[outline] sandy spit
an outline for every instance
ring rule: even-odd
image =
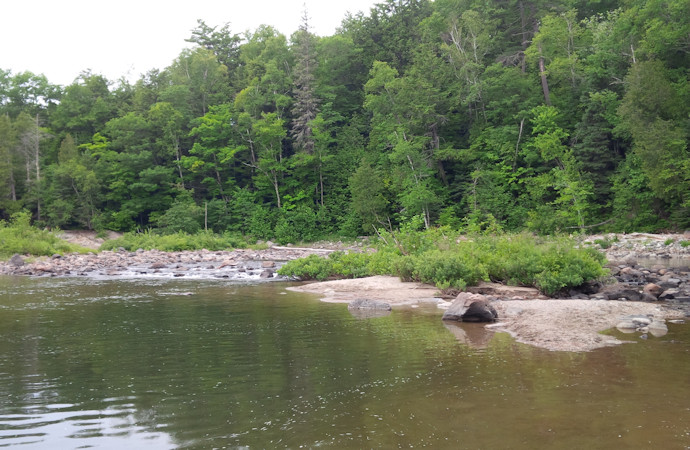
[[[599,348],[621,344],[628,341],[622,341],[614,337],[600,334],[600,332],[615,327],[622,317],[630,315],[642,315],[661,320],[683,317],[682,313],[664,308],[662,304],[623,301],[587,300],[565,300],[548,299],[544,300],[500,300],[493,303],[499,314],[499,322],[486,326],[491,330],[508,332],[519,342],[554,351],[569,351],[573,352],[590,351]],[[396,277],[376,276],[366,278],[330,281],[291,287],[290,290],[320,295],[325,302],[348,302],[357,298],[367,298],[389,302],[393,308],[431,302],[442,303],[438,297],[438,291],[434,286],[417,283],[402,282]],[[631,335],[631,341],[639,339],[638,335]]]

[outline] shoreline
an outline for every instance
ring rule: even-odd
[[[499,313],[498,322],[485,324],[486,331],[508,332],[518,342],[553,351],[565,351],[578,352],[618,345],[626,342],[599,332],[614,328],[626,316],[643,316],[662,321],[683,318],[685,314],[669,307],[663,302],[641,302],[610,300],[600,300],[528,298],[536,294],[522,287],[522,294],[495,300],[490,303]],[[418,283],[405,283],[394,277],[377,276],[365,278],[311,283],[286,288],[291,291],[320,295],[323,302],[346,303],[358,298],[364,298],[386,302],[393,308],[416,307],[423,305],[435,305],[439,310],[439,318],[449,303],[435,296],[438,291],[435,287]],[[504,286],[508,295],[515,292],[510,286]],[[497,285],[486,283],[487,289],[495,289]]]
[[[659,321],[690,317],[690,247],[679,244],[690,239],[690,235],[655,235],[634,233],[629,235],[619,234],[588,236],[585,242],[604,240],[611,244],[603,250],[610,262],[611,276],[596,293],[571,292],[568,299],[549,299],[532,288],[511,287],[493,283],[484,283],[466,290],[485,296],[498,312],[498,322],[485,325],[486,331],[508,332],[519,342],[554,351],[586,351],[627,342],[599,333],[612,328],[627,317],[640,316]],[[277,270],[284,262],[315,254],[324,256],[333,251],[346,249],[337,246],[289,247],[270,246],[262,250],[241,249],[229,251],[198,251],[164,252],[155,250],[130,252],[125,250],[35,258],[29,261],[18,255],[0,264],[0,274],[20,276],[127,278],[151,277],[164,278],[223,279],[237,281],[289,281],[276,275]],[[439,317],[451,303],[440,298],[437,287],[420,283],[401,282],[397,277],[378,276],[366,278],[313,282],[287,288],[288,290],[318,295],[324,302],[347,303],[361,298],[389,303],[393,308],[426,306],[439,308]],[[638,266],[636,259],[656,261],[650,268]],[[675,272],[660,262],[681,262]],[[85,236],[77,233],[76,237],[84,242]],[[636,341],[640,335],[631,335]]]

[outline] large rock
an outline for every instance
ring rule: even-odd
[[[642,293],[636,290],[628,288],[624,285],[615,285],[605,290],[609,300],[617,300],[623,298],[632,301],[641,301],[645,299],[645,295]]]
[[[18,254],[14,254],[9,260],[9,264],[15,267],[21,267],[25,265],[25,262],[23,258]]]
[[[662,287],[656,284],[652,283],[649,283],[643,287],[643,292],[648,294],[656,298],[658,298],[664,290]]]
[[[459,294],[449,308],[445,311],[442,320],[449,320],[479,322],[494,322],[498,317],[497,311],[490,303],[490,298],[480,294],[476,294],[464,292]]]
[[[365,299],[355,299],[348,304],[348,310],[372,310],[391,311],[391,305],[385,302],[377,300]]]

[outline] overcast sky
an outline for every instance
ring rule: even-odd
[[[232,33],[241,33],[263,24],[272,25],[288,37],[298,28],[306,4],[313,33],[322,36],[332,35],[348,11],[354,14],[362,10],[366,15],[377,0],[185,0],[115,0],[106,2],[99,0],[14,0],[4,2],[0,19],[0,68],[17,73],[25,71],[46,75],[52,84],[69,84],[84,70],[89,69],[114,81],[125,75],[131,82],[152,68],[162,69],[168,66],[189,43],[185,42],[200,18],[212,27],[229,22]]]

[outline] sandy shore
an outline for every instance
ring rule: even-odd
[[[623,301],[585,300],[511,300],[498,300],[493,303],[499,314],[499,322],[487,326],[496,331],[508,332],[519,342],[554,351],[589,351],[594,349],[624,343],[614,337],[600,334],[600,332],[615,327],[622,317],[633,315],[649,316],[661,320],[683,317],[682,313],[664,307],[658,303],[650,303]],[[341,280],[307,284],[288,288],[295,291],[319,294],[325,302],[348,302],[357,298],[364,298],[385,301],[395,308],[429,302],[442,303],[436,296],[438,291],[435,287],[418,283],[405,283],[394,277],[378,276],[360,279]],[[631,340],[639,339],[638,335],[631,335]]]

